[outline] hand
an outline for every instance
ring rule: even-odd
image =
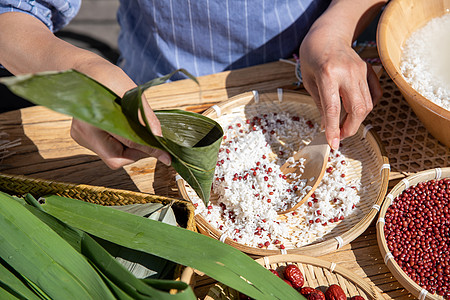
[[[309,33],[305,38],[300,48],[300,56],[301,70],[304,86],[313,98],[322,116],[322,124],[325,128],[327,140],[332,149],[338,149],[340,140],[355,134],[362,122],[370,112],[381,96],[381,87],[377,77],[371,66],[365,63],[351,47],[346,39],[342,39],[336,34],[329,30],[325,31],[319,29]],[[347,114],[340,128],[340,120],[341,104]]]
[[[124,138],[107,132],[77,119],[72,119],[71,136],[80,145],[93,151],[103,160],[106,165],[112,169],[117,169],[121,167],[132,163],[142,158],[149,157],[155,157],[168,166],[171,164],[171,157],[167,152],[157,149],[135,143]],[[146,101],[143,101],[144,109],[147,119],[154,134],[160,136],[162,135],[159,121]],[[141,115],[140,117],[141,124],[144,124]]]

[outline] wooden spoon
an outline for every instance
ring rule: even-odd
[[[278,214],[284,214],[297,209],[301,205],[308,199],[315,190],[323,178],[327,164],[330,151],[330,147],[328,144],[324,131],[318,133],[309,144],[305,146],[302,150],[294,154],[294,163],[290,162],[286,162],[280,169],[282,173],[287,175],[288,173],[297,174],[302,173],[296,163],[301,159],[305,159],[304,168],[302,178],[307,180],[306,184],[304,188],[308,186],[311,187],[310,191],[298,202],[293,206],[283,211],[278,211]]]
[[[321,131],[315,136],[311,142],[293,156],[295,162],[286,162],[280,169],[281,172],[286,175],[290,173],[295,174],[302,173],[296,163],[301,159],[305,159],[304,168],[302,178],[307,180],[305,187],[309,186],[311,188],[303,198],[293,206],[283,211],[278,211],[278,214],[284,214],[296,210],[301,205],[308,200],[308,199],[313,193],[323,178],[327,164],[330,151],[330,146],[329,146],[325,135],[325,131]],[[341,103],[340,122],[341,126],[345,119],[346,113]],[[373,68],[379,79],[382,73],[382,66],[373,66]]]

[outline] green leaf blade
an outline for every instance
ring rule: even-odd
[[[37,295],[33,293],[27,285],[25,285],[24,280],[18,273],[10,269],[12,268],[3,261],[5,260],[0,259],[0,290],[4,290],[10,294],[14,297],[18,299],[38,300],[40,299]],[[0,299],[7,299],[9,298],[4,298],[0,294]]]
[[[177,263],[195,268],[211,277],[256,299],[303,299],[299,293],[285,284],[270,272],[243,253],[236,249],[211,238],[182,228],[172,226],[124,213],[110,208],[75,200],[68,199],[56,196],[49,196],[42,207],[48,213],[70,224],[96,236],[126,247],[154,254]],[[252,282],[250,286],[245,280]]]
[[[163,137],[155,137],[166,151],[172,155],[172,165],[179,175],[189,183],[203,201],[207,204],[210,196],[210,190],[212,185],[217,157],[223,135],[223,130],[219,124],[213,120],[202,115],[190,112],[178,110],[167,110],[163,111],[155,111],[155,114],[160,121]],[[121,104],[125,114],[135,122],[139,122],[138,109],[143,116],[144,112],[142,102],[142,95],[145,90],[150,87],[159,84],[168,79],[176,72],[181,71],[191,78],[195,78],[184,70],[177,70],[163,77],[152,80],[127,92],[121,101]],[[147,131],[153,136],[151,129],[146,119],[145,120]]]
[[[150,142],[143,140],[141,136],[145,136],[145,130],[140,125],[131,123],[129,119],[123,114],[120,106],[116,101],[119,97],[110,90],[96,81],[77,71],[73,70],[59,72],[45,72],[32,75],[32,74],[1,78],[0,82],[4,84],[14,93],[38,105],[41,105],[61,113],[66,114],[109,132],[125,137],[130,140],[140,144],[147,144]],[[159,145],[153,141],[153,147],[158,147]],[[135,133],[140,128],[141,133]]]
[[[72,247],[85,256],[98,272],[114,294],[117,299],[166,299],[168,294],[166,291],[159,291],[160,285],[156,284],[148,284],[132,275],[129,271],[105,250],[101,245],[85,232],[75,228],[46,213],[38,203],[39,207],[29,206],[19,199],[16,200],[26,207],[25,208],[54,230],[59,235],[68,241]],[[122,209],[146,213],[152,210],[150,206],[156,205],[163,206],[158,203],[138,204],[127,207],[120,207],[115,209]],[[175,281],[169,281],[172,288],[178,289],[179,283]],[[33,201],[32,196],[26,195],[27,201],[36,204],[36,200]],[[180,288],[180,293],[186,292],[184,290],[191,287],[185,285]],[[127,247],[122,250],[130,250]],[[192,298],[183,298],[187,300]],[[184,294],[189,295],[189,292]]]
[[[0,225],[2,229],[0,253],[5,262],[25,277],[37,285],[52,298],[63,299],[74,297],[81,299],[113,299],[112,295],[98,275],[81,255],[44,223],[32,214],[13,198],[0,192]],[[55,282],[63,282],[61,286],[55,285]]]

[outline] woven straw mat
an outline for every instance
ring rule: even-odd
[[[432,168],[450,166],[450,149],[442,144],[430,134],[414,113],[395,84],[384,71],[380,81],[384,93],[380,101],[366,119],[365,123],[371,125],[378,134],[384,146],[388,156],[391,168],[391,172],[390,179],[400,179],[417,172]]]

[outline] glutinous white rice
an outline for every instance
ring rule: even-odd
[[[424,97],[447,110],[450,110],[450,13],[440,17],[434,18],[428,22],[425,26],[415,31],[411,35],[405,42],[402,48],[402,54],[400,68],[405,80],[418,92]]]
[[[360,182],[347,182],[345,175],[347,171],[346,157],[339,151],[332,151],[323,180],[310,199],[295,211],[279,216],[276,212],[298,202],[299,197],[307,192],[304,188],[305,180],[299,176],[290,178],[280,173],[280,168],[288,159],[292,160],[293,154],[310,141],[318,132],[318,124],[299,116],[294,116],[287,113],[270,113],[243,117],[238,113],[232,113],[223,116],[217,120],[224,129],[224,136],[218,157],[213,185],[213,193],[219,197],[205,206],[192,189],[187,186],[187,191],[196,208],[196,213],[200,213],[211,225],[236,242],[249,246],[267,249],[285,249],[302,246],[318,240],[333,229],[336,225],[353,212],[360,199],[358,193]],[[303,161],[296,162],[302,170]]]

